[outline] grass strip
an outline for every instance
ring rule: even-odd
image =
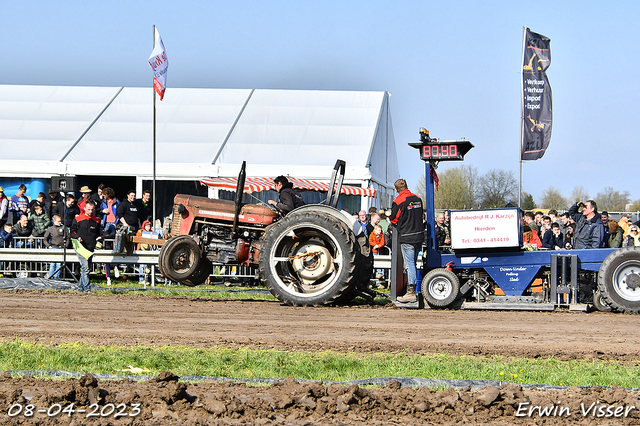
[[[195,348],[183,346],[147,347],[92,346],[80,343],[46,345],[17,340],[0,342],[0,370],[60,370],[101,374],[132,374],[123,370],[130,366],[145,369],[140,375],[156,375],[166,370],[182,375],[217,376],[239,378],[279,378],[292,377],[300,379],[338,381],[363,379],[377,377],[416,377],[442,379],[499,380],[522,384],[546,384],[566,386],[609,386],[640,387],[640,372],[637,366],[624,365],[614,361],[584,360],[561,361],[553,358],[528,359],[524,358],[458,356],[446,354],[426,355],[388,354],[345,354],[332,352],[306,353],[265,350],[215,348]]]

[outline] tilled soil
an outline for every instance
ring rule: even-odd
[[[42,343],[84,342],[89,344],[144,345],[174,345],[270,348],[292,351],[386,352],[474,354],[528,357],[553,356],[560,359],[609,359],[635,365],[640,358],[640,344],[636,339],[640,316],[600,313],[406,310],[388,307],[291,308],[277,302],[220,300],[136,295],[106,295],[17,291],[0,294],[0,339],[25,339]],[[92,377],[59,381],[2,376],[0,382],[0,424],[292,424],[533,424],[577,423],[582,424],[640,424],[640,394],[619,388],[609,389],[600,388],[551,390],[523,389],[515,384],[481,389],[439,390],[401,388],[399,381],[377,390],[333,384],[299,383],[291,379],[269,386],[255,387],[234,383],[184,383],[168,372],[148,382],[98,381]],[[73,404],[77,412],[48,416]],[[25,416],[28,403],[33,405],[33,417]],[[97,407],[101,410],[86,418]]]

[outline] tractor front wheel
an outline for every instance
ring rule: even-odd
[[[182,282],[191,277],[199,266],[202,256],[201,249],[193,238],[187,235],[180,235],[172,238],[164,244],[159,254],[160,269],[166,277],[173,281]]]

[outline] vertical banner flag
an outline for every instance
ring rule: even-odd
[[[168,60],[164,45],[156,27],[155,29],[155,37],[154,48],[148,60],[154,74],[154,87],[162,102],[166,86],[166,81],[168,66]]]
[[[521,160],[535,160],[542,158],[550,142],[552,130],[552,91],[546,73],[551,61],[550,46],[550,39],[525,28],[525,33],[523,51],[523,67],[522,71],[523,91],[522,97],[523,103],[523,133]]]

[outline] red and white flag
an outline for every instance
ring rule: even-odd
[[[148,60],[154,74],[154,87],[160,98],[162,101],[166,87],[166,80],[168,68],[168,61],[166,51],[158,30],[154,26],[155,32],[155,46]]]

